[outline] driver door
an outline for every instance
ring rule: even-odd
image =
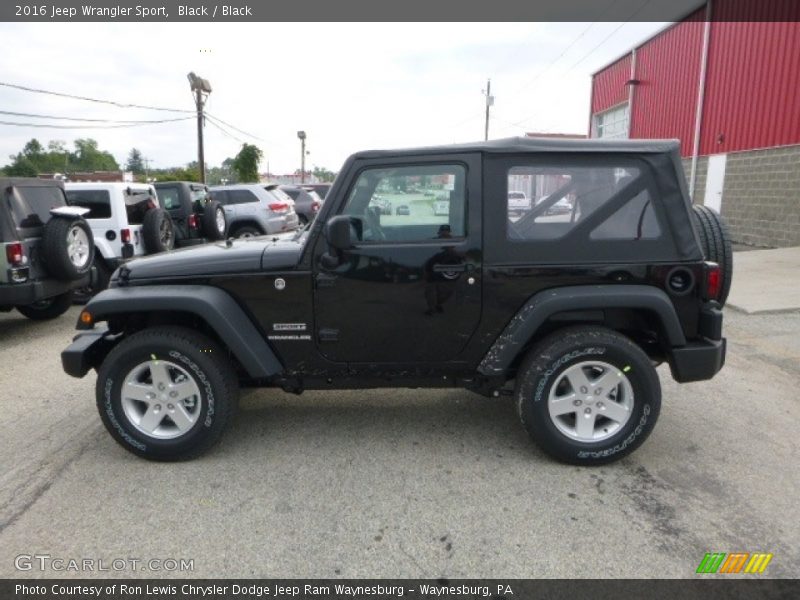
[[[481,275],[480,188],[480,161],[478,155],[462,155],[456,160],[451,156],[444,160],[426,157],[413,161],[363,161],[363,165],[356,164],[344,198],[333,214],[349,215],[353,223],[354,246],[341,254],[338,266],[326,269],[319,259],[328,249],[324,236],[320,236],[314,251],[316,339],[320,352],[329,360],[346,363],[378,363],[385,364],[436,363],[456,360],[478,325],[481,313]],[[450,204],[446,215],[443,202]]]

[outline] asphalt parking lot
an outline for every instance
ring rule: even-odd
[[[120,448],[103,429],[94,407],[93,375],[77,381],[62,373],[58,352],[70,341],[77,313],[76,309],[50,323],[32,323],[15,312],[0,315],[0,457],[0,577],[93,576],[89,573],[15,570],[15,556],[39,554],[68,559],[193,559],[194,570],[186,573],[130,571],[94,573],[101,576],[284,577],[691,577],[706,552],[774,552],[765,576],[795,577],[800,558],[800,521],[797,517],[800,444],[800,313],[755,316],[725,311],[729,351],[725,370],[712,382],[678,386],[661,367],[664,402],[659,424],[645,445],[622,462],[598,468],[581,468],[554,463],[529,442],[508,399],[492,401],[460,391],[375,391],[308,393],[298,397],[275,391],[247,392],[238,418],[219,447],[196,462],[159,465],[139,459]]]

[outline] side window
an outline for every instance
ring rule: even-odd
[[[416,242],[436,239],[465,237],[466,231],[466,169],[461,165],[418,165],[408,166],[365,169],[359,176],[349,195],[343,214],[362,220],[362,242]]]
[[[512,241],[542,241],[562,238],[579,225],[591,219],[597,210],[597,219],[601,219],[591,231],[590,239],[605,240],[632,240],[656,238],[660,236],[660,229],[647,188],[641,182],[641,170],[632,166],[601,165],[597,166],[562,164],[555,165],[515,166],[508,171],[507,202],[507,238]]]
[[[162,207],[166,210],[172,210],[180,208],[179,193],[177,188],[169,187],[171,188],[162,188],[158,190],[158,196]]]
[[[67,190],[66,193],[68,204],[74,206],[78,206],[87,208],[91,211],[85,217],[91,219],[102,219],[111,218],[110,196],[108,191],[104,190]]]
[[[230,204],[253,203],[258,202],[258,197],[254,193],[249,190],[226,190],[227,200],[226,204]]]
[[[226,191],[220,190],[216,190],[209,192],[209,199],[219,202],[223,206],[229,203],[227,197]]]

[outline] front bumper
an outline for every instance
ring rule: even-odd
[[[61,353],[62,366],[65,372],[73,377],[82,378],[92,368],[98,365],[114,342],[113,338],[106,328],[97,328],[93,330],[80,333],[73,338],[73,342]]]
[[[90,281],[90,275],[75,281],[63,281],[52,279],[33,280],[22,283],[0,284],[0,305],[7,306],[20,306],[29,305],[39,301],[61,295],[73,289],[87,286]]]

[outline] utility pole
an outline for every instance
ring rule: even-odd
[[[305,149],[306,131],[298,131],[297,136],[301,141],[301,185],[305,180],[305,159],[306,153]]]
[[[494,98],[491,94],[491,79],[487,79],[487,85],[486,90],[483,92],[486,98],[485,121],[485,140],[488,140],[489,125],[490,113],[490,108],[494,103]]]
[[[200,177],[201,183],[205,183],[206,179],[205,174],[204,147],[203,142],[203,133],[204,119],[203,110],[206,100],[212,89],[208,80],[198,77],[194,72],[190,72],[187,76],[189,80],[191,89],[195,95],[195,101],[197,112],[198,157]]]

